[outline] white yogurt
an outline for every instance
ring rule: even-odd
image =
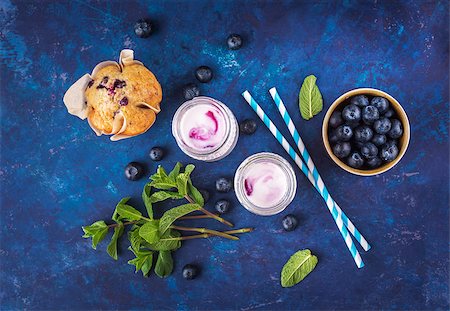
[[[198,151],[205,151],[213,149],[221,145],[225,139],[226,133],[225,118],[221,111],[218,110],[215,106],[206,104],[199,104],[187,110],[180,120],[180,124],[181,136],[186,145]]]
[[[265,208],[277,205],[283,198],[285,196],[288,189],[288,180],[286,174],[279,165],[271,162],[260,162],[252,165],[248,170],[244,176],[244,180],[245,194],[250,202],[257,206]]]

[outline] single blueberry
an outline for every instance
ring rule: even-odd
[[[368,159],[370,159],[376,157],[378,153],[378,149],[373,143],[367,142],[361,147],[360,152],[361,150],[361,155]]]
[[[351,144],[348,142],[339,142],[335,144],[332,149],[334,154],[339,158],[344,158],[348,156],[350,154],[351,150]]]
[[[352,167],[355,168],[360,168],[364,165],[364,161],[362,157],[358,152],[355,152],[351,154],[351,155],[347,160],[347,164]]]
[[[200,95],[200,91],[198,87],[195,84],[191,83],[192,84],[188,84],[183,87],[183,95],[186,101],[187,100],[191,100],[196,97]]]
[[[205,189],[198,189],[202,196],[205,204],[209,201],[210,195],[209,191]]]
[[[257,126],[256,122],[252,119],[244,119],[239,125],[240,131],[244,134],[250,135],[254,133],[256,131],[257,127]]]
[[[128,105],[128,99],[126,96],[124,97],[119,101],[119,105],[121,106],[125,106]]]
[[[240,35],[236,34],[231,34],[227,39],[227,44],[229,49],[234,50],[240,49],[243,43],[242,37]]]
[[[373,124],[376,120],[378,120],[380,115],[378,109],[374,106],[370,105],[365,107],[364,106],[362,113],[362,118],[364,122],[365,123],[369,125]]]
[[[379,111],[380,114],[382,114],[386,112],[389,108],[389,101],[386,99],[382,97],[373,97],[371,101],[371,105],[375,106]]]
[[[353,134],[353,130],[347,125],[341,125],[336,129],[335,133],[339,141],[348,141],[352,138]]]
[[[219,178],[216,182],[216,190],[219,192],[229,192],[232,188],[232,184],[230,180],[226,178],[222,177],[223,178]]]
[[[347,121],[348,122],[354,123],[359,121],[361,118],[361,109],[357,106],[353,104],[350,104],[343,109],[342,114],[343,119]]]
[[[391,122],[388,118],[384,117],[379,119],[374,122],[373,127],[374,131],[378,133],[379,134],[385,134],[389,132],[391,128]]]
[[[197,68],[195,72],[195,75],[198,81],[202,83],[205,83],[210,82],[213,76],[212,69],[207,66],[201,66]]]
[[[126,82],[122,80],[116,79],[114,82],[113,86],[114,90],[116,88],[122,88],[126,86]]]
[[[371,140],[373,136],[373,131],[369,126],[363,125],[358,127],[357,127],[354,132],[354,139],[359,142],[367,142]]]
[[[329,135],[329,142],[331,143],[335,143],[339,141],[339,140],[336,134],[336,130],[332,132]]]
[[[152,32],[153,25],[152,24],[149,20],[145,19],[140,19],[135,23],[134,28],[135,34],[140,38],[146,38],[150,36]]]
[[[229,201],[224,199],[220,200],[215,203],[215,209],[221,214],[227,213],[229,211],[230,207],[231,206]]]
[[[372,139],[371,142],[377,146],[380,146],[386,143],[387,139],[385,135],[379,134],[375,134]]]
[[[184,279],[189,280],[196,278],[199,273],[199,269],[196,265],[190,264],[188,264],[184,266],[182,270],[182,275]]]
[[[297,219],[294,215],[291,214],[285,215],[282,220],[282,225],[285,231],[292,231],[296,228],[298,224],[298,220]]]
[[[380,157],[383,161],[390,162],[394,160],[398,155],[399,150],[396,144],[390,145],[386,144],[382,146],[380,153]]]
[[[360,107],[364,107],[369,105],[369,101],[367,96],[365,95],[357,95],[353,97],[352,97],[350,101],[351,104],[356,105]]]
[[[396,119],[392,119],[391,121],[392,125],[390,131],[386,134],[391,138],[396,139],[401,137],[403,133],[403,129],[402,125],[400,121]]]
[[[137,180],[143,176],[144,172],[144,168],[140,163],[136,162],[130,162],[125,168],[124,174],[125,172],[125,177],[130,180],[133,181]]]
[[[333,128],[337,128],[339,126],[343,124],[342,113],[339,111],[334,111],[330,117],[329,121],[329,125]]]
[[[390,139],[392,140],[388,140],[386,143],[386,145],[390,146],[394,145],[398,147],[398,140],[394,139]]]
[[[393,109],[389,109],[382,115],[387,118],[392,118],[395,114],[394,110]]]
[[[163,158],[164,154],[164,150],[160,147],[152,147],[149,153],[150,158],[154,161],[159,161]]]
[[[371,168],[377,168],[382,164],[382,160],[378,157],[374,157],[372,158],[367,160],[367,165]]]

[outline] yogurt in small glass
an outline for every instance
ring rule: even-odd
[[[267,216],[279,213],[285,209],[292,201],[296,192],[297,185],[295,173],[292,167],[285,159],[278,155],[273,153],[263,152],[251,156],[244,160],[238,168],[235,175],[234,182],[237,197],[239,201],[246,209],[255,214]]]
[[[239,130],[237,121],[234,115],[228,107],[219,101],[209,97],[200,96],[193,99],[182,104],[175,113],[172,124],[172,132],[181,150],[192,158],[209,162],[220,160],[229,154],[233,149],[237,143]]]

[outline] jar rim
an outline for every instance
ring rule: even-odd
[[[246,158],[239,166],[236,171],[234,181],[234,186],[237,198],[241,205],[249,211],[255,214],[265,216],[269,216],[277,214],[283,211],[291,203],[295,196],[297,188],[297,182],[294,169],[288,161],[279,155],[271,152],[262,152],[260,153],[254,154]],[[244,177],[245,173],[250,166],[262,161],[269,161],[279,165],[285,174],[288,181],[288,188],[282,199],[275,205],[271,207],[261,207],[251,202],[245,194]]]

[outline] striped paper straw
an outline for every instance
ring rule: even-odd
[[[266,114],[253,98],[248,91],[245,91],[241,94],[248,103],[257,114],[273,135],[291,157],[304,174],[305,174],[310,182],[316,187],[314,179],[312,175],[305,164],[304,164],[299,156]],[[330,197],[322,196],[343,238],[358,268],[362,268],[364,264],[360,255],[347,229],[343,223],[341,215],[337,213],[333,214],[332,209],[334,206]],[[319,188],[315,189],[320,193]]]
[[[308,167],[309,170],[312,174],[316,184],[317,185],[322,196],[326,195],[326,196],[330,195],[317,169],[304,144],[284,104],[275,87],[272,87],[269,91],[277,107],[297,146],[304,161]],[[333,200],[334,207],[332,212],[340,214],[343,220],[344,224],[363,248],[366,252],[371,248],[366,240],[357,229],[346,215],[341,209],[335,201]]]

